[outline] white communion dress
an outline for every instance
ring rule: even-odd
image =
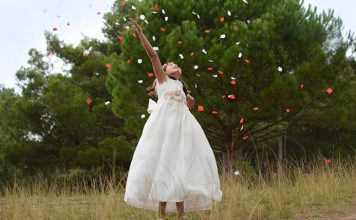
[[[150,99],[149,108],[147,109],[150,114],[146,122],[132,158],[127,178],[124,199],[126,203],[135,207],[140,208],[158,211],[159,207],[159,201],[167,202],[166,208],[166,212],[176,212],[176,202],[184,201],[184,211],[194,211],[212,209],[213,200],[221,201],[222,194],[216,161],[214,154],[202,128],[186,104],[186,98],[181,81],[172,79],[166,76],[166,81],[160,85],[156,79],[156,92],[158,96],[157,103]]]

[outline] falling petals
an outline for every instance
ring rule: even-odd
[[[243,124],[244,123],[244,119],[242,117],[239,122],[241,123],[239,124]]]
[[[87,104],[90,104],[92,102],[90,98],[87,98],[86,101]]]
[[[83,57],[87,58],[89,56],[90,52],[91,51],[85,50],[84,49],[83,56]]]
[[[200,112],[204,111],[204,106],[200,105],[198,105],[198,111]]]
[[[230,94],[229,96],[228,94],[228,98],[232,100],[235,100],[235,95],[234,94]]]
[[[158,7],[158,6],[156,3],[153,7],[150,8],[154,11],[156,11]]]

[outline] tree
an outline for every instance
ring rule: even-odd
[[[289,128],[297,128],[304,129],[311,128],[311,118],[320,127],[330,119],[321,108],[328,108],[328,115],[342,115],[333,119],[333,123],[339,126],[345,126],[345,120],[351,112],[344,107],[350,94],[350,82],[354,81],[354,75],[344,51],[354,39],[350,37],[347,42],[340,38],[342,20],[333,16],[332,12],[319,14],[310,8],[304,9],[297,0],[251,1],[195,1],[190,2],[161,0],[154,3],[147,1],[115,2],[115,12],[106,14],[106,25],[103,30],[107,38],[119,45],[120,51],[118,58],[112,61],[107,85],[114,98],[113,109],[115,114],[125,119],[125,129],[139,136],[144,121],[139,118],[146,110],[148,98],[145,89],[153,82],[151,64],[138,38],[125,20],[129,16],[137,19],[145,34],[157,51],[162,63],[174,60],[183,70],[183,78],[190,86],[197,105],[204,106],[204,111],[193,111],[203,127],[216,152],[221,152],[223,156],[223,166],[226,171],[231,162],[236,151],[243,157],[251,156],[255,150],[253,146],[265,142],[274,142],[278,136]],[[325,92],[330,86],[336,91],[331,95]],[[340,105],[336,108],[330,108],[336,99]]]

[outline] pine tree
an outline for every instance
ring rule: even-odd
[[[336,115],[332,119],[334,124],[342,123],[350,112],[344,108],[349,87],[348,82],[355,79],[344,51],[349,47],[341,37],[341,20],[333,16],[332,12],[317,15],[316,10],[302,8],[302,4],[296,0],[259,1],[255,0],[243,1],[228,0],[224,1],[208,0],[186,1],[180,0],[174,1],[159,0],[155,1],[115,1],[115,12],[106,14],[106,25],[103,30],[108,38],[116,43],[119,55],[111,64],[107,85],[114,98],[114,112],[120,117],[125,119],[125,129],[139,136],[144,122],[139,117],[146,112],[148,97],[145,90],[152,82],[154,77],[151,63],[135,31],[128,23],[127,17],[134,17],[140,25],[147,38],[156,49],[162,63],[173,61],[179,64],[183,71],[182,79],[190,86],[197,106],[204,106],[204,111],[193,111],[207,134],[215,150],[223,154],[223,163],[225,170],[232,160],[235,150],[242,158],[251,155],[255,150],[254,144],[273,141],[289,128],[311,127],[311,123],[317,123],[320,128],[330,119],[327,115]],[[331,94],[324,92],[330,87],[335,91]],[[340,105],[335,108],[329,108],[336,105],[335,100],[340,100]],[[324,108],[328,108],[326,116]]]

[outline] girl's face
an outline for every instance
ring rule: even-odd
[[[166,72],[167,74],[172,76],[177,79],[180,79],[182,72],[181,73],[181,68],[177,66],[179,65],[172,63],[168,64],[167,63]]]

